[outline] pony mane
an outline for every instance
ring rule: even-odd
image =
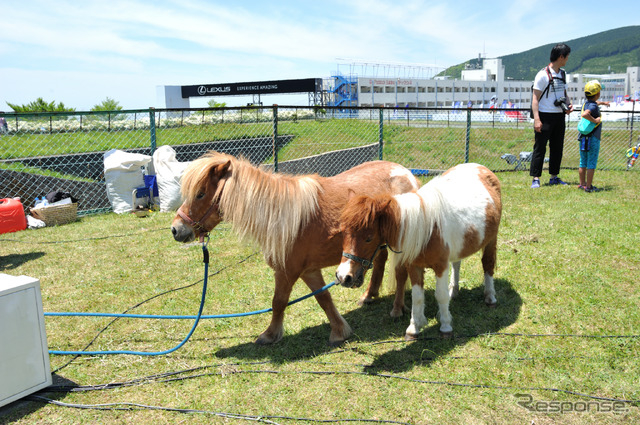
[[[284,266],[286,257],[299,235],[315,215],[318,207],[318,196],[322,189],[316,175],[298,176],[272,173],[259,169],[246,160],[219,153],[211,153],[193,162],[185,172],[183,183],[184,195],[187,200],[192,199],[204,185],[209,184],[209,174],[213,167],[231,161],[230,176],[224,183],[224,187],[219,194],[219,208],[224,220],[230,222],[233,228],[243,240],[254,240],[260,246],[267,261],[278,266]]]
[[[369,227],[375,222],[377,210],[374,198],[364,195],[360,195],[348,201],[341,215],[340,222],[342,226],[348,229],[359,229],[365,227]]]
[[[384,242],[396,247],[398,236],[398,225],[400,218],[397,205],[393,198],[389,193],[375,196],[360,195],[350,200],[343,211],[340,220],[341,228],[352,230],[372,227],[377,219],[379,221],[379,227],[380,235]]]
[[[433,234],[433,230],[437,228],[442,230],[442,225],[446,212],[447,205],[444,201],[444,197],[437,184],[433,184],[439,178],[436,178],[421,188],[418,192],[414,192],[396,195],[395,198],[399,205],[401,214],[399,234],[399,248],[401,252],[397,257],[397,262],[404,263],[412,263],[427,245]]]
[[[181,179],[181,192],[183,200],[190,204],[193,202],[200,191],[206,191],[210,185],[210,174],[213,168],[229,161],[232,163],[236,162],[236,158],[230,155],[211,151],[190,163],[186,168]]]

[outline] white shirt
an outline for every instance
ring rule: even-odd
[[[556,73],[551,66],[549,70],[553,79],[553,85],[550,85],[548,91],[540,97],[538,110],[539,112],[554,113],[562,113],[562,107],[553,105],[557,98],[558,99],[565,96],[566,83],[561,80],[562,74],[561,72]],[[538,72],[534,80],[533,89],[543,92],[549,84],[549,77],[545,68]]]

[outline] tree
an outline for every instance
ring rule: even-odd
[[[217,102],[213,99],[212,99],[207,102],[207,103],[209,107],[214,108],[222,108],[226,107],[226,103],[219,103]]]
[[[55,101],[48,103],[40,97],[26,105],[19,105],[6,102],[8,106],[12,108],[16,113],[23,113],[46,112],[74,112],[76,108],[69,108],[65,107],[63,103],[59,102],[57,105]]]
[[[119,104],[119,102],[108,97],[104,100],[103,100],[101,104],[97,104],[92,107],[91,111],[118,111],[124,109]]]

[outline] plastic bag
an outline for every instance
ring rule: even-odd
[[[165,212],[174,211],[178,209],[182,203],[180,188],[181,184],[181,177],[189,162],[178,162],[176,159],[176,151],[170,146],[167,145],[157,148],[153,155],[153,164],[156,175],[160,202],[160,211]]]
[[[134,207],[132,204],[132,192],[134,188],[144,186],[142,169],[146,167],[151,161],[151,156],[113,149],[104,153],[104,171],[107,195],[112,207],[113,211],[117,213],[127,213],[132,211]]]

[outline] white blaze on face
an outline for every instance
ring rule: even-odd
[[[343,282],[347,275],[350,273],[352,265],[352,260],[348,259],[345,261],[341,262],[337,269],[336,274],[336,278],[341,282]]]

